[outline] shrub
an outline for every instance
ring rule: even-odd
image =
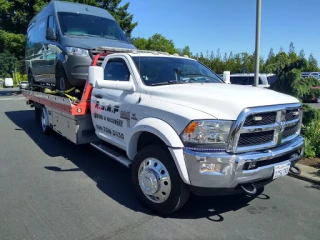
[[[304,104],[303,109],[304,112],[303,117],[303,121],[302,134],[305,138],[305,156],[308,157],[320,157],[320,109],[315,109]]]

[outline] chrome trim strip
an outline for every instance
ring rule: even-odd
[[[286,126],[286,111],[293,109],[297,109],[301,109],[301,103],[293,103],[291,104],[285,104],[279,105],[258,107],[246,108],[241,112],[231,128],[230,134],[229,135],[227,147],[226,151],[230,153],[236,153],[253,150],[262,149],[258,147],[267,148],[278,145],[282,144],[282,135]],[[245,127],[243,126],[246,119],[249,115],[257,114],[261,113],[265,113],[267,112],[277,112],[276,125],[273,143],[269,143],[253,146],[244,147],[238,148],[238,143],[240,135],[243,131],[248,132],[247,128],[253,131],[254,127]],[[258,130],[258,132],[261,132],[261,126],[255,126]],[[301,123],[301,117],[302,111],[300,110],[300,114],[299,119]],[[288,121],[289,125],[293,121]],[[265,127],[271,127],[269,125],[265,125]]]
[[[300,116],[299,118],[289,121],[286,121],[286,127],[288,127],[296,125],[296,122],[297,124],[300,120]]]
[[[277,129],[278,125],[275,123],[273,124],[264,125],[250,126],[244,127],[242,128],[241,133],[255,133],[260,132],[269,131]]]

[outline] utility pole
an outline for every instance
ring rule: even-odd
[[[257,0],[256,13],[256,30],[255,49],[255,67],[254,82],[254,86],[257,87],[259,83],[259,75],[260,53],[260,42],[261,24],[261,1],[263,0]]]

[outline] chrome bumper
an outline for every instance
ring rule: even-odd
[[[195,187],[212,188],[234,188],[242,184],[251,183],[272,178],[274,170],[274,166],[286,162],[296,162],[302,158],[304,150],[304,141],[303,137],[299,136],[290,142],[281,146],[269,150],[237,154],[221,153],[210,153],[196,152],[186,149],[184,151],[184,155],[191,185]],[[209,166],[211,163],[214,168],[218,166],[217,170],[213,171],[203,171],[203,165]],[[252,169],[248,168],[249,163],[256,163],[257,167]]]

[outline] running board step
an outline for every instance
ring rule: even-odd
[[[114,150],[106,146],[105,144],[99,142],[97,143],[90,143],[93,147],[97,149],[106,155],[122,164],[123,165],[128,168],[130,168],[132,161],[126,157]]]

